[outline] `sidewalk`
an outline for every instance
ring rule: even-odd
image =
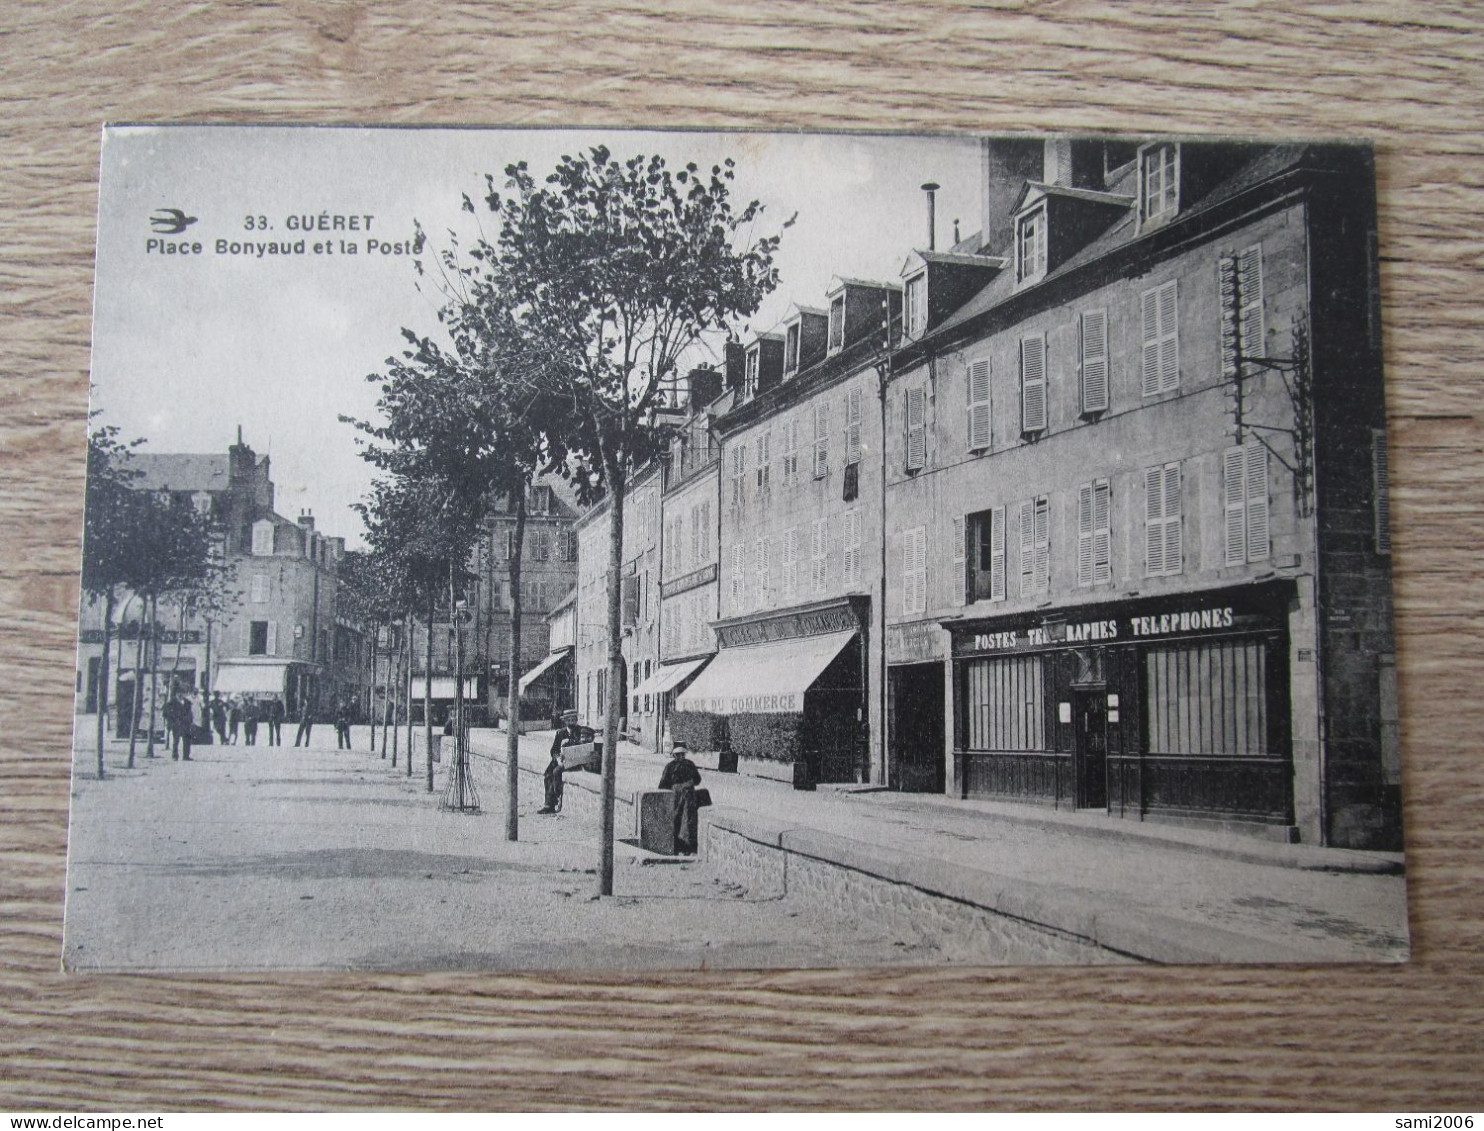
[[[895,887],[1029,922],[1132,956],[1163,961],[1400,961],[1407,953],[1405,892],[1400,855],[1282,844],[1213,831],[935,796],[824,788],[804,793],[772,780],[702,771],[716,807],[703,812],[703,854],[726,853],[745,882],[760,883],[782,856],[846,871]],[[616,775],[619,836],[633,823],[627,800],[637,790],[655,789],[666,758],[621,742]],[[551,734],[544,731],[521,739],[522,768],[537,774],[546,763]],[[504,732],[476,732],[473,749],[503,759]],[[597,774],[569,773],[567,791],[598,791]]]

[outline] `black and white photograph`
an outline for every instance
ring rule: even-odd
[[[1036,136],[122,124],[103,129],[62,968],[72,973],[297,970],[609,971],[1153,964],[1400,963],[1409,957],[1374,153],[1365,141],[1113,135]]]

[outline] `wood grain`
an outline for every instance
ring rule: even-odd
[[[1484,535],[1484,437],[1479,420],[1484,239],[1484,9],[1468,4],[1275,4],[846,2],[405,4],[8,4],[1,9],[0,372],[0,814],[0,1108],[640,1107],[799,1108],[1478,1108],[1484,1100],[1484,896],[1480,882],[1484,764],[1478,733],[1483,675],[1478,545]],[[673,125],[962,131],[1099,129],[1370,137],[1378,143],[1405,756],[1405,795],[1415,961],[1405,968],[832,972],[624,977],[62,977],[59,969],[98,133],[103,120]]]

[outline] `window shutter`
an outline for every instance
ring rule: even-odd
[[[622,621],[623,627],[633,627],[637,625],[639,614],[639,579],[636,575],[622,579]]]
[[[926,392],[924,388],[919,387],[906,390],[906,470],[921,470],[925,464],[925,406]]]
[[[738,542],[732,544],[730,565],[729,590],[734,612],[741,607],[742,601],[743,546]]]
[[[990,599],[994,601],[1003,601],[1006,597],[1005,538],[1006,511],[1004,507],[997,507],[990,512]]]
[[[1035,522],[1035,559],[1034,588],[1039,593],[1049,592],[1049,500],[1044,496],[1036,499],[1034,508]]]
[[[1183,571],[1183,541],[1181,495],[1181,479],[1180,464],[1174,463],[1164,467],[1163,482],[1163,504],[1164,536],[1163,566],[1166,573],[1175,575]]]
[[[971,451],[987,450],[991,442],[990,395],[990,363],[988,358],[973,361],[968,368],[968,425],[969,447]]]
[[[1085,311],[1081,319],[1081,360],[1082,412],[1086,414],[1104,411],[1109,407],[1109,371],[1106,310]]]
[[[1172,280],[1159,290],[1160,350],[1160,392],[1169,392],[1178,388],[1178,344],[1177,321],[1178,305],[1176,281]]]
[[[266,654],[272,656],[277,656],[277,621],[269,621],[267,625],[267,641]]]
[[[1241,305],[1240,316],[1240,341],[1241,353],[1247,357],[1258,358],[1266,356],[1261,245],[1256,245],[1241,252],[1237,258]]]
[[[1179,386],[1177,317],[1178,313],[1177,280],[1172,281],[1144,293],[1142,297],[1142,392],[1145,397],[1175,390]]]
[[[1146,575],[1159,575],[1165,573],[1164,489],[1165,474],[1163,468],[1156,467],[1145,469],[1144,493],[1145,497],[1146,555]]]
[[[1245,446],[1246,493],[1247,557],[1248,562],[1265,560],[1270,554],[1269,508],[1267,474],[1268,468],[1268,452],[1264,445],[1253,442]]]
[[[954,517],[953,524],[952,540],[954,551],[953,561],[954,565],[953,576],[955,580],[951,587],[950,599],[953,606],[961,606],[974,599],[972,582],[973,572],[971,565],[972,559],[967,547],[968,527],[966,516],[961,515]]]
[[[1035,500],[1028,500],[1020,504],[1019,529],[1019,552],[1020,596],[1025,597],[1032,595],[1034,587],[1035,549]]]
[[[1242,447],[1232,447],[1223,452],[1223,484],[1225,528],[1225,545],[1224,564],[1228,566],[1244,564],[1246,557],[1246,485],[1244,451]]]
[[[856,509],[845,514],[845,529],[843,549],[843,563],[844,583],[847,588],[859,585],[861,570],[861,512]]]
[[[1078,584],[1084,586],[1091,584],[1093,569],[1093,488],[1091,484],[1086,484],[1079,487],[1078,506],[1078,555],[1077,572]]]
[[[1218,289],[1220,308],[1220,354],[1222,379],[1233,380],[1237,374],[1237,366],[1239,313],[1237,309],[1237,259],[1221,255],[1218,259]]]
[[[1147,397],[1155,395],[1159,392],[1159,358],[1158,309],[1155,291],[1147,291],[1142,296],[1142,396]]]
[[[816,595],[824,593],[828,577],[827,569],[828,565],[827,555],[830,550],[830,519],[826,518],[815,519],[809,566],[809,581]]]
[[[1092,493],[1093,524],[1092,555],[1093,561],[1092,584],[1105,584],[1112,579],[1111,560],[1111,484],[1107,479],[1094,482]]]
[[[1389,516],[1389,456],[1387,444],[1387,435],[1384,429],[1374,429],[1372,434],[1375,549],[1378,554],[1391,554],[1391,536]]]
[[[861,458],[862,391],[859,387],[849,391],[847,395],[846,456],[846,465],[859,463]]]
[[[826,403],[822,401],[813,405],[814,421],[814,446],[813,477],[817,479],[825,477],[828,472],[828,416]]]
[[[1046,380],[1045,365],[1046,345],[1044,336],[1039,335],[1021,339],[1022,411],[1022,433],[1040,432],[1046,428]]]
[[[795,530],[790,530],[784,533],[781,552],[782,562],[782,586],[784,599],[790,600],[794,598],[797,585],[797,535]]]

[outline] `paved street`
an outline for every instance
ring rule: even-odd
[[[501,783],[488,762],[475,765],[484,811],[474,817],[441,812],[425,789],[421,762],[412,780],[366,751],[336,752],[330,727],[312,747],[197,747],[191,763],[141,758],[127,771],[123,744],[110,748],[108,780],[95,780],[89,740],[75,758],[65,964],[75,970],[313,968],[416,969],[734,967],[868,965],[934,961],[931,939],[895,936],[865,921],[824,923],[802,900],[759,898],[718,879],[703,862],[639,864],[650,854],[619,844],[617,899],[595,899],[596,831],[572,815],[536,816],[539,796],[523,797],[520,843],[504,841]]]
[[[482,752],[503,750],[504,734],[476,733],[473,764],[484,812],[464,816],[438,810],[445,767],[438,767],[438,793],[426,793],[421,759],[412,778],[367,751],[336,752],[331,728],[321,728],[314,747],[198,747],[190,764],[143,757],[128,771],[122,743],[109,748],[109,779],[95,780],[88,727],[74,780],[66,945],[66,964],[75,970],[310,968],[366,969],[752,967],[974,962],[976,945],[949,925],[825,911],[800,892],[754,891],[713,861],[660,861],[624,840],[617,847],[616,899],[595,899],[596,829],[578,805],[555,817],[536,815],[540,795],[530,776],[523,779],[521,841],[503,840],[503,766]],[[1134,910],[1221,929],[1337,960],[1394,960],[1406,952],[1404,887],[1401,875],[1331,870],[1387,863],[1376,857],[1153,829],[1132,837],[1106,822],[1059,823],[1030,812],[927,796],[826,790],[798,793],[784,784],[737,775],[704,774],[718,806],[841,837],[878,856],[918,856],[1034,885],[1068,908],[1112,896]],[[625,744],[620,757],[619,795],[655,786],[664,758]],[[534,771],[545,763],[546,735],[522,739],[523,766]],[[1045,961],[1038,951],[1011,947],[998,961]],[[574,773],[568,789],[595,788],[596,776]]]

